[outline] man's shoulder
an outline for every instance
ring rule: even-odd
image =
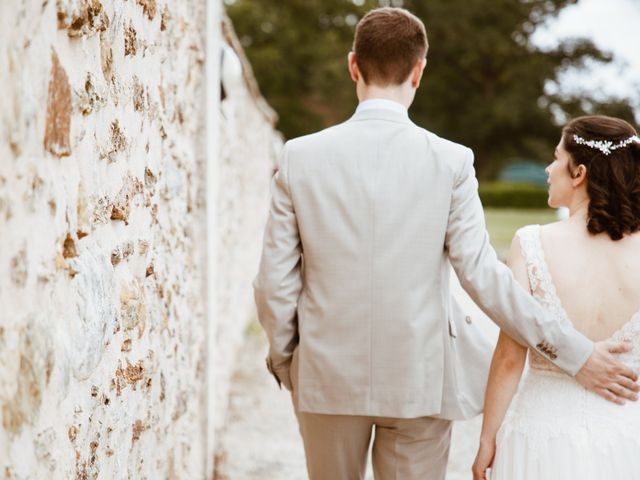
[[[301,158],[314,157],[320,152],[330,151],[340,147],[346,141],[353,144],[355,138],[353,129],[362,128],[358,123],[346,121],[316,132],[291,139],[284,144],[288,157],[297,159]],[[470,148],[439,136],[433,132],[411,122],[407,122],[405,127],[411,131],[411,138],[423,137],[427,148],[428,156],[444,163],[455,172],[459,172],[467,164],[473,161],[473,154]]]
[[[471,148],[439,136],[433,132],[419,126],[416,126],[425,136],[432,149],[437,153],[445,155],[448,157],[465,157],[472,154]]]
[[[309,148],[317,147],[320,144],[325,143],[340,133],[341,127],[345,124],[344,123],[339,124],[311,133],[290,139],[285,142],[285,147],[290,153],[303,151]]]
[[[286,143],[288,147],[302,146],[319,141],[323,141],[333,136],[344,133],[349,134],[348,127],[356,124],[347,120],[338,124],[334,125],[312,133],[289,139]],[[455,142],[439,136],[433,132],[412,122],[408,122],[407,127],[424,136],[429,143],[444,150],[463,152],[471,150],[464,145]]]

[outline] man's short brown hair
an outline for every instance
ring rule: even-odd
[[[356,28],[353,49],[358,67],[366,84],[373,84],[384,87],[393,84],[401,84],[406,80],[419,59],[426,55],[428,48],[428,43],[426,30],[422,21],[407,10],[400,8],[385,7],[372,10],[361,19]]]

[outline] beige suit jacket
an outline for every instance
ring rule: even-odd
[[[497,259],[486,232],[482,207],[477,191],[472,151],[416,126],[405,114],[383,109],[360,110],[345,123],[285,143],[279,169],[272,182],[272,196],[261,261],[254,288],[259,319],[271,342],[267,365],[276,378],[290,388],[289,368],[294,348],[299,348],[298,409],[315,413],[364,415],[408,418],[431,415],[457,419],[477,413],[483,401],[465,370],[474,368],[472,354],[465,365],[465,352],[458,349],[452,359],[452,325],[464,325],[464,312],[451,307],[448,277],[451,263],[464,289],[489,317],[522,344],[535,348],[569,374],[575,375],[592,352],[593,343],[577,331],[553,321],[527,292],[516,283],[509,269]],[[457,383],[455,368],[469,382]],[[466,338],[467,345],[473,345],[473,339]]]

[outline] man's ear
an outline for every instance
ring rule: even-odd
[[[575,189],[576,188],[583,184],[587,179],[587,169],[584,164],[580,164],[572,173],[572,183]]]
[[[427,60],[425,56],[419,60],[414,67],[411,74],[411,86],[416,89],[419,87],[425,68],[427,64]]]
[[[352,50],[348,55],[348,67],[352,80],[357,83],[360,77],[360,73],[358,67],[355,56],[355,54]]]

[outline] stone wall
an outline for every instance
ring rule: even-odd
[[[251,284],[258,267],[264,227],[269,204],[269,181],[274,172],[275,160],[282,145],[282,139],[272,130],[277,116],[260,96],[248,62],[244,56],[229,19],[225,18],[222,25],[222,36],[228,46],[223,55],[222,85],[224,94],[221,103],[221,144],[219,170],[220,187],[217,205],[219,214],[219,245],[218,318],[223,319],[218,325],[216,344],[216,364],[219,368],[216,389],[217,404],[215,424],[217,429],[223,426],[227,407],[230,378],[234,367],[238,349],[242,346],[246,329],[255,318],[255,309]],[[264,368],[264,373],[268,375],[265,365],[261,364],[256,368]]]
[[[204,38],[214,0],[16,0],[0,2],[0,409],[0,478],[28,479],[206,478],[215,444],[210,425],[222,422],[229,374],[240,335],[251,316],[250,280],[255,271],[273,156],[273,118],[245,77],[220,105],[217,94],[220,41]],[[213,126],[217,145],[211,148]]]

